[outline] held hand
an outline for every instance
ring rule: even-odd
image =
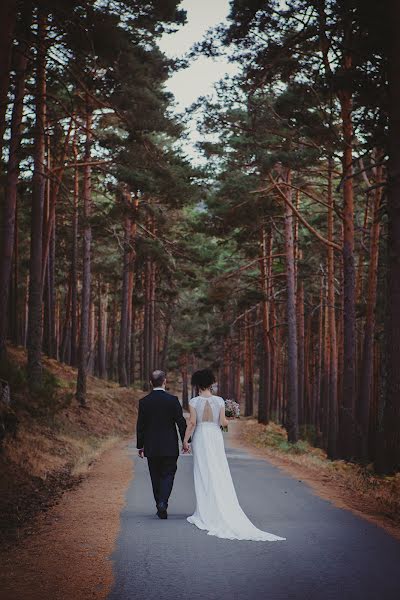
[[[138,453],[139,457],[143,459],[144,457],[144,449],[139,449]]]
[[[183,452],[185,453],[189,453],[190,449],[190,446],[188,442],[184,441],[183,444]]]

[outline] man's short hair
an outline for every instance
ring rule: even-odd
[[[166,378],[166,375],[164,371],[160,370],[154,370],[151,374],[150,378],[152,383],[153,387],[158,387],[162,386]]]

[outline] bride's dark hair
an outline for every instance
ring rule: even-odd
[[[211,369],[203,369],[197,371],[193,373],[191,380],[191,385],[199,389],[206,389],[210,387],[216,380],[214,375]]]

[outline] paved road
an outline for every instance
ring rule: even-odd
[[[113,556],[115,581],[108,600],[260,600],[266,598],[272,600],[400,600],[400,543],[379,528],[315,496],[308,486],[286,475],[274,466],[243,451],[227,448],[233,478],[242,507],[257,527],[285,537],[287,541],[273,543],[223,540],[210,536],[187,523],[185,517],[194,510],[191,456],[180,456],[167,522],[156,518],[146,460],[135,459],[135,476],[127,492],[127,504],[121,515],[121,530]],[[133,442],[128,451],[137,456]]]

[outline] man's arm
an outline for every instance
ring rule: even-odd
[[[179,432],[182,442],[184,441],[185,434],[187,425],[186,420],[183,415],[182,407],[177,397],[175,397],[176,401],[175,414],[175,421],[178,427]]]
[[[144,445],[144,436],[145,424],[143,404],[142,399],[139,402],[139,406],[138,413],[136,430],[137,438],[137,449],[143,449]]]

